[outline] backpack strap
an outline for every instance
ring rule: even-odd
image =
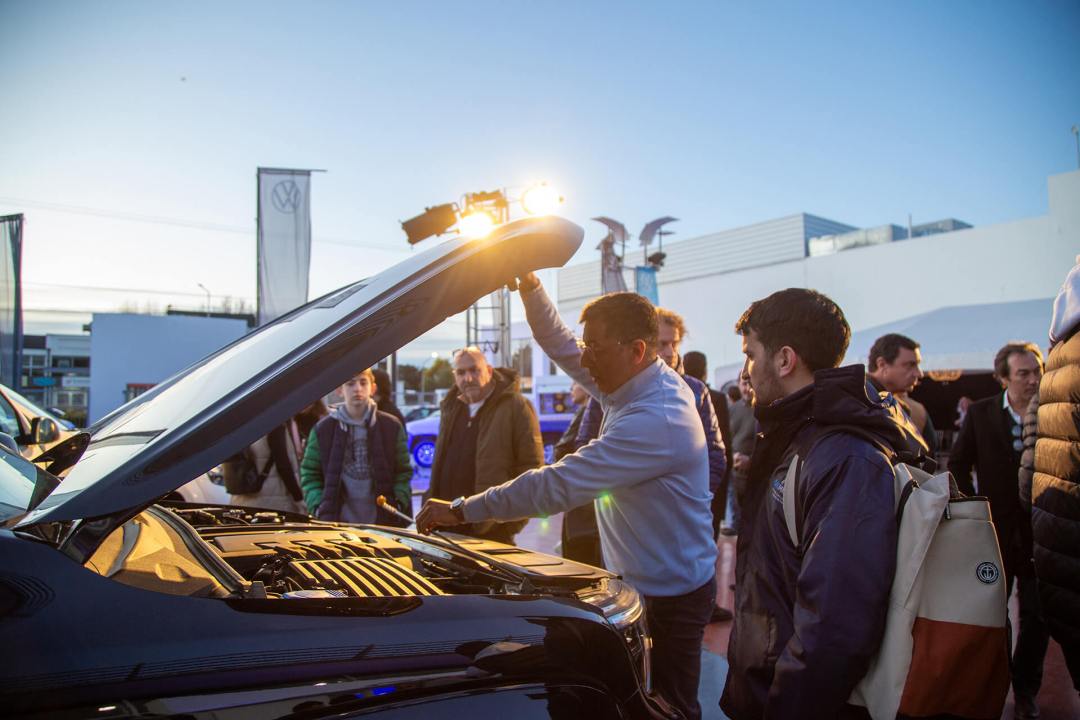
[[[803,516],[798,505],[797,492],[801,470],[805,460],[821,440],[831,435],[842,434],[854,435],[868,442],[882,452],[892,465],[905,459],[875,435],[858,426],[841,425],[819,426],[816,431],[812,430],[807,436],[797,440],[796,451],[788,468],[783,488],[783,506],[786,526],[793,545],[798,548],[801,543]]]
[[[260,486],[264,482],[268,475],[274,462],[272,457],[267,460],[267,461],[263,468],[258,475],[258,482]]]

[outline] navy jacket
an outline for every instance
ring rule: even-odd
[[[769,406],[754,409],[761,428],[751,466],[737,547],[735,616],[729,643],[729,672],[720,705],[726,714],[736,720],[755,718],[837,718],[854,709],[845,703],[881,642],[896,558],[896,529],[892,467],[883,452],[867,440],[851,434],[833,433],[812,442],[829,425],[859,426],[899,452],[909,447],[909,440],[888,407],[867,395],[862,365],[818,371],[813,384]],[[789,463],[799,447],[807,448],[796,497],[802,524],[801,543],[796,549],[789,538],[783,511],[783,487]]]
[[[714,492],[720,487],[727,468],[726,452],[722,437],[718,420],[707,385],[696,378],[683,374],[682,378],[692,390],[695,398],[697,410],[702,422],[706,437],[706,442],[708,450],[710,475],[709,484],[710,491]]]

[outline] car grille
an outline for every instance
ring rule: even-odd
[[[313,560],[293,561],[290,565],[303,579],[303,585],[316,586],[328,589],[345,589],[352,595],[363,597],[427,596],[445,594],[426,578],[391,559],[370,557],[332,560]]]

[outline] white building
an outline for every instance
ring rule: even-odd
[[[951,312],[938,315],[965,332],[934,334],[934,340],[950,347],[931,347],[912,330],[913,338],[923,343],[928,369],[989,369],[994,351],[1008,340],[1027,339],[1045,346],[1050,304],[1080,250],[1080,171],[1049,177],[1049,213],[1044,216],[860,246],[820,256],[809,256],[812,238],[845,233],[855,228],[804,213],[665,245],[666,265],[657,273],[660,304],[684,315],[689,331],[682,351],[697,350],[707,354],[715,385],[734,377],[742,363],[741,341],[732,328],[750,302],[787,287],[811,287],[828,295],[842,307],[855,334],[849,361],[863,361],[870,342],[859,331],[873,328],[876,335],[910,326],[916,317],[951,307]],[[558,308],[566,321],[575,323],[584,304],[600,293],[599,260],[561,269],[558,273]],[[1001,304],[1040,300],[1019,313]]]

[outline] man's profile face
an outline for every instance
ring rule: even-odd
[[[1009,374],[1003,384],[1010,396],[1026,407],[1036,392],[1042,375],[1042,369],[1035,355],[1028,351],[1009,354],[1007,359]]]
[[[478,402],[485,397],[493,378],[493,371],[491,367],[483,356],[477,356],[469,352],[459,352],[453,362],[453,368],[455,384],[463,398],[470,403]]]
[[[613,392],[633,376],[636,364],[635,353],[635,345],[641,341],[622,342],[610,336],[602,321],[595,320],[585,323],[582,340],[584,344],[580,363],[589,373],[600,391],[606,394]]]
[[[675,369],[678,363],[679,357],[679,349],[681,342],[681,337],[677,328],[665,322],[661,321],[659,324],[659,331],[658,335],[659,347],[658,354],[670,368]]]
[[[344,383],[339,389],[349,411],[362,411],[375,391],[375,385],[367,374],[359,374]]]
[[[913,350],[901,347],[897,356],[892,363],[887,363],[884,358],[876,358],[877,365],[875,377],[889,393],[907,393],[912,391],[923,376],[920,366],[922,358],[919,348]]]
[[[773,354],[769,354],[752,329],[748,331],[742,338],[742,347],[745,358],[743,376],[748,378],[750,387],[749,402],[753,407],[766,406],[783,397],[783,391],[780,383],[780,379],[773,365]]]
[[[738,385],[745,403],[752,406],[754,397],[752,388],[748,376],[745,372],[741,372],[738,381]]]

